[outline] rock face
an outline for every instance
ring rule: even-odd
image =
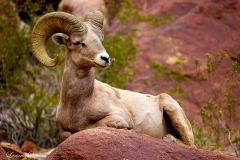
[[[20,160],[24,158],[25,158],[25,156],[23,152],[21,151],[19,147],[14,144],[7,143],[3,142],[1,142],[1,147],[5,150],[6,154],[6,156],[11,158],[12,159],[16,160]]]
[[[4,150],[1,146],[0,144],[0,159],[3,160],[10,160],[9,156],[8,158],[6,152]]]
[[[39,148],[36,144],[31,141],[27,140],[26,139],[21,147],[21,149],[23,152],[30,153],[39,153]]]
[[[62,11],[70,13],[79,18],[83,18],[88,12],[96,10],[105,11],[104,1],[102,0],[91,0],[93,1],[85,0],[62,0],[60,4],[59,3],[59,7]]]
[[[59,145],[45,160],[68,159],[105,159],[103,160],[112,159],[129,159],[133,160],[135,159],[139,160],[144,159],[166,159],[170,160],[173,159],[184,160],[199,159],[203,160],[207,159],[216,160],[234,160],[239,158],[224,155],[200,149],[186,148],[178,145],[171,142],[166,142],[160,139],[159,139],[144,135],[116,129],[104,127],[97,127],[99,128],[90,129],[79,132],[71,136]]]
[[[184,74],[188,79],[186,82],[182,83],[182,87],[185,91],[185,99],[178,99],[181,101],[188,118],[200,123],[201,119],[199,106],[204,105],[207,99],[213,97],[213,88],[221,87],[224,79],[224,76],[231,67],[232,58],[240,62],[240,24],[240,0],[201,0],[174,0],[170,1],[166,0],[157,1],[153,0],[134,0],[135,3],[142,7],[141,14],[148,15],[163,16],[165,12],[174,17],[174,20],[168,25],[150,26],[146,23],[138,24],[130,21],[130,26],[138,27],[140,30],[135,38],[137,49],[136,59],[133,77],[124,88],[144,93],[148,93],[156,95],[162,92],[167,92],[169,88],[174,86],[175,82],[170,80],[166,77],[158,78],[151,80],[154,71],[150,66],[149,61],[154,60],[168,67],[173,71],[176,69],[175,63],[182,59],[182,65]],[[213,80],[214,86],[203,88],[196,79],[196,71],[193,57],[198,58],[201,64],[206,64],[206,53],[214,54],[223,51],[228,51],[228,56],[219,67],[219,71],[218,78]],[[106,32],[111,34],[117,30],[121,30],[126,29],[127,25],[122,25],[114,18],[108,20],[110,25],[105,28]],[[206,73],[206,65],[200,65],[204,73]],[[239,95],[239,87],[234,94]],[[236,108],[238,111],[240,108]]]

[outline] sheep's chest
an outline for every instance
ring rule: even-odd
[[[60,105],[57,111],[56,118],[59,125],[66,131],[80,131],[85,129],[94,127],[96,122],[102,119],[107,116],[109,112],[106,106],[102,104],[100,105],[90,105],[85,104],[84,107],[80,107],[73,109],[69,107],[69,109],[61,106]]]
[[[74,131],[76,132],[84,129],[87,122],[86,116],[83,115],[81,110],[73,109],[75,110],[71,109],[71,110],[67,108],[59,107],[57,111],[56,117],[57,121],[57,123],[64,129],[62,130],[69,131]]]

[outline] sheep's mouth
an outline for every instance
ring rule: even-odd
[[[93,63],[98,67],[103,68],[105,68],[109,65],[106,65],[104,66],[99,64],[95,62]]]

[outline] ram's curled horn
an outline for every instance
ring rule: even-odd
[[[92,11],[94,12],[89,12],[85,17],[85,21],[86,21],[93,25],[93,27],[97,28],[101,30],[102,30],[103,26],[104,17],[102,13],[99,11]]]
[[[32,34],[32,49],[36,57],[40,62],[46,66],[51,67],[55,66],[58,62],[58,56],[53,59],[49,57],[46,51],[46,45],[47,41],[53,34],[58,33],[63,33],[69,36],[72,32],[80,31],[84,31],[85,30],[85,26],[82,22],[72,15],[67,13],[61,12],[53,12],[45,15],[39,19],[33,29]]]

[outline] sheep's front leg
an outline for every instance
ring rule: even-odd
[[[128,117],[124,117],[117,115],[110,115],[96,122],[96,126],[105,126],[114,128],[119,129],[124,129],[129,130],[133,128],[133,125],[131,121],[130,121]]]
[[[164,108],[163,109],[163,112],[165,112],[172,124],[172,125],[174,128],[178,133],[181,138],[182,142],[187,145],[191,147],[195,147],[194,142],[194,138],[191,125],[186,116],[183,110],[180,106],[172,97],[164,93],[159,95],[159,99],[160,107]]]
[[[107,116],[102,119],[97,121],[95,124],[88,128],[91,128],[101,126],[105,126],[114,128],[119,129],[131,130],[133,128],[133,124],[130,118],[124,114],[124,115],[121,116],[117,115],[111,115]],[[64,131],[60,134],[60,138],[62,142],[63,141],[72,135],[72,133],[68,131]],[[85,129],[87,129],[86,127]]]

